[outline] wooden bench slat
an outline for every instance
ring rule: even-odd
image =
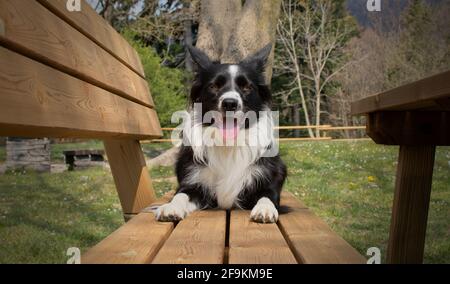
[[[150,263],[158,251],[173,229],[173,223],[163,223],[155,220],[154,214],[150,213],[140,213],[134,217],[121,227],[110,235],[105,239],[82,255],[81,263],[85,264],[92,263],[122,263],[127,264]]]
[[[133,263],[137,264],[142,263],[148,263],[153,259],[157,252],[168,237],[174,227],[173,223],[165,223],[157,222],[153,213],[149,210],[143,210],[141,214],[129,216],[129,221],[95,246],[82,255],[82,263]],[[165,203],[171,200],[175,191],[169,191],[157,200],[152,203],[149,207]]]
[[[157,116],[154,110],[110,93],[104,90],[4,48],[0,46],[0,58],[9,58],[0,64],[0,135],[5,136],[52,137],[103,138],[117,138],[144,139],[160,137],[162,134]]]
[[[250,211],[232,210],[230,217],[229,246],[229,258],[228,262],[231,264],[292,264],[297,263],[284,238],[276,224],[261,224],[250,221]]]
[[[209,210],[207,211],[198,211],[194,212],[184,219],[180,221],[168,239],[158,253],[152,263],[161,264],[222,264],[224,259],[225,238],[226,228],[226,212],[222,210]]]
[[[293,210],[287,214],[280,215],[278,224],[284,236],[288,242],[296,258],[299,263],[366,263],[366,259],[361,255],[343,239],[331,230],[328,225],[308,209],[306,209],[300,203],[295,207],[296,198],[290,194],[283,194],[281,204],[289,204]]]
[[[114,55],[127,66],[143,77],[145,76],[143,68],[137,53],[130,45],[113,27],[109,25],[107,21],[100,16],[92,9],[90,5],[83,1],[81,5],[81,11],[77,12],[72,12],[67,9],[65,0],[36,0],[67,22],[76,29],[88,37],[110,53]]]
[[[150,107],[154,106],[147,83],[144,79],[115,58],[109,53],[61,19],[36,1],[25,1],[3,0],[0,3],[0,18],[4,24],[4,33],[0,35],[0,44],[50,66],[128,99]]]

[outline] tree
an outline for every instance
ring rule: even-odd
[[[325,98],[324,92],[331,84],[334,77],[347,67],[350,63],[345,57],[344,49],[348,41],[355,33],[355,25],[351,18],[347,18],[343,10],[343,1],[319,0],[315,1],[285,0],[282,4],[282,15],[278,24],[277,31],[280,49],[277,54],[276,67],[278,75],[288,76],[290,79],[288,83],[284,85],[285,89],[278,93],[284,103],[296,106],[300,105],[303,111],[303,116],[307,126],[315,125],[319,126],[322,121],[322,115],[325,111],[324,102]],[[310,137],[319,137],[320,133],[317,127],[315,133],[311,129],[307,129]]]
[[[275,38],[277,21],[279,16],[281,0],[264,1],[254,0],[248,0],[244,1],[238,0],[219,1],[211,0],[201,0],[201,9],[198,40],[196,46],[205,51],[212,60],[224,63],[236,63],[243,59],[248,55],[255,52],[269,43],[275,43]],[[270,84],[270,79],[272,74],[273,49],[268,63],[266,67],[266,79]]]
[[[449,12],[450,3],[447,2],[434,7],[431,6],[424,1],[412,0],[407,8],[402,15],[400,31],[396,36],[397,40],[397,46],[388,70],[389,77],[387,79],[391,88],[402,84],[429,76],[435,73],[447,70],[450,65],[450,55],[449,51],[450,37],[450,23],[448,19],[448,14],[444,15],[440,14],[440,10]]]

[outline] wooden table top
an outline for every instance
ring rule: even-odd
[[[351,110],[351,115],[360,115],[378,111],[404,111],[408,110],[439,111],[450,111],[450,70],[445,72],[410,83],[376,95],[370,96],[352,103]]]

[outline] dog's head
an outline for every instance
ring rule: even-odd
[[[258,119],[259,112],[270,109],[271,101],[271,92],[265,80],[264,73],[265,68],[271,49],[270,43],[259,51],[236,64],[221,64],[216,62],[212,62],[205,53],[194,47],[188,47],[190,53],[196,68],[195,76],[191,91],[191,105],[201,103],[202,109],[202,118],[207,113],[214,113],[213,119],[203,124],[209,125],[214,124],[223,130],[224,136],[228,135],[234,138],[239,129],[249,127],[255,122],[248,119],[240,119],[250,112],[255,113]]]

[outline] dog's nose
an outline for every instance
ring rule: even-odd
[[[227,98],[222,101],[222,109],[225,111],[236,111],[238,107],[238,100],[231,98]]]

